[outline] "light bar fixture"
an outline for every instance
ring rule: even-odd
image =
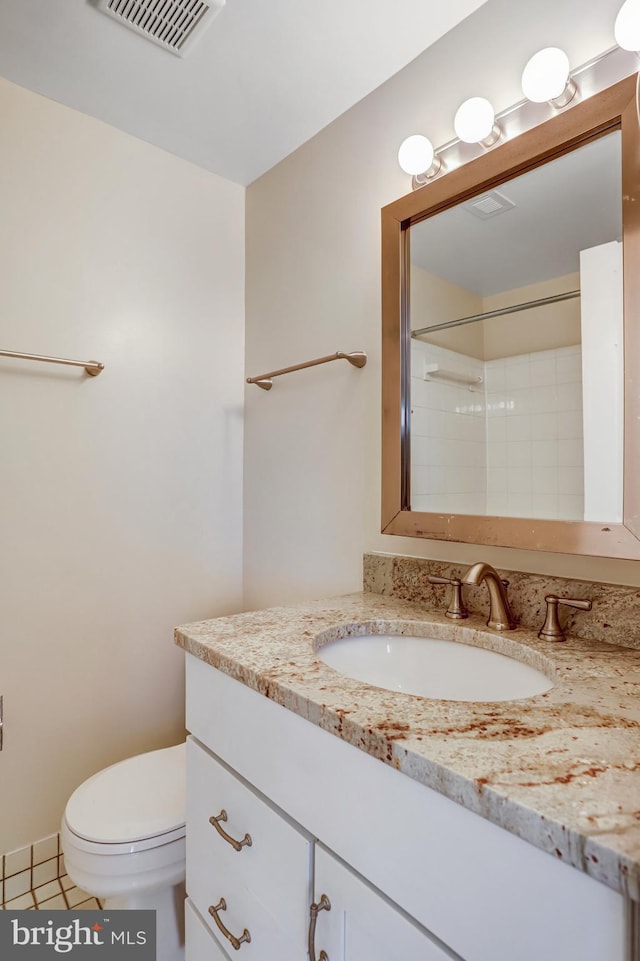
[[[640,52],[640,0],[625,0],[616,18],[614,29],[615,40],[619,47],[628,51]]]
[[[465,148],[456,149],[459,144],[479,145],[485,149],[490,149],[504,137],[517,135],[512,122],[504,119],[522,104],[500,114],[501,121],[506,128],[506,132],[497,124],[493,105],[484,97],[471,97],[463,102],[455,114],[454,127],[457,140],[453,140],[437,149],[426,136],[415,134],[405,139],[399,149],[398,160],[402,169],[413,177],[413,189],[423,186],[446,169],[443,155],[453,167],[466,162]],[[531,104],[547,104],[559,111],[574,102],[579,91],[575,80],[571,75],[569,57],[561,48],[551,46],[541,49],[530,57],[523,70],[521,79],[523,94]],[[640,53],[640,0],[625,0],[616,17],[614,30],[616,43],[621,50]],[[581,75],[584,70],[614,51],[608,51],[599,58],[575,70],[575,75]],[[637,112],[640,125],[640,75],[639,71],[637,90]],[[581,89],[583,96],[589,96],[588,82],[585,89]],[[581,85],[585,83],[582,76]]]
[[[493,106],[487,99],[480,97],[474,97],[463,102],[457,111],[454,120],[454,127],[456,134],[461,141],[472,144],[478,143],[487,148],[492,146],[501,138],[501,130],[495,122],[495,112]]]
[[[442,167],[441,161],[436,157],[434,148],[430,140],[424,136],[417,134],[406,138],[401,145],[398,154],[398,161],[401,168],[407,173],[418,179],[423,183],[437,175]]]
[[[534,54],[527,63],[523,71],[521,81],[523,93],[528,100],[535,103],[542,103],[547,102],[557,109],[567,106],[575,97],[577,90],[577,86],[570,76],[569,58],[564,51],[556,47],[547,47]]]

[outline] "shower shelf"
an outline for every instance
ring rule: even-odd
[[[438,380],[447,381],[454,384],[467,387],[471,389],[478,386],[483,383],[483,377],[471,375],[463,372],[454,371],[443,368],[437,363],[425,364],[424,375],[424,380]]]

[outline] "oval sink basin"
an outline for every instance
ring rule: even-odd
[[[426,636],[415,636],[388,634],[368,634],[340,638],[324,644],[316,650],[317,657],[342,675],[382,688],[430,698],[460,701],[501,701],[525,698],[544,693],[553,687],[553,682],[541,671],[514,657],[463,642]],[[516,649],[514,642],[504,640],[503,645]]]

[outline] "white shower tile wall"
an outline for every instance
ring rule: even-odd
[[[77,887],[66,874],[59,834],[54,834],[32,844],[0,856],[0,908],[8,910],[29,909],[55,910],[60,909],[97,909],[103,907],[99,901]]]
[[[432,512],[484,513],[486,501],[486,436],[483,361],[451,350],[413,340],[412,345],[411,418],[411,501],[413,510]],[[432,377],[424,372],[432,364],[438,364],[441,373],[448,372],[481,382],[476,386],[466,386],[444,376]]]
[[[532,516],[550,519],[582,520],[584,513],[584,479],[581,347],[576,345],[485,362],[487,434],[487,513],[511,516]]]
[[[486,361],[419,341],[412,341],[411,500],[413,510],[581,520],[584,512],[582,382],[580,345]],[[471,387],[424,375],[428,365],[438,364],[441,369],[482,381],[482,385]]]

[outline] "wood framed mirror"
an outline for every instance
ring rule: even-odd
[[[640,560],[640,133],[636,104],[636,77],[629,77],[382,209],[382,533],[469,543]]]

